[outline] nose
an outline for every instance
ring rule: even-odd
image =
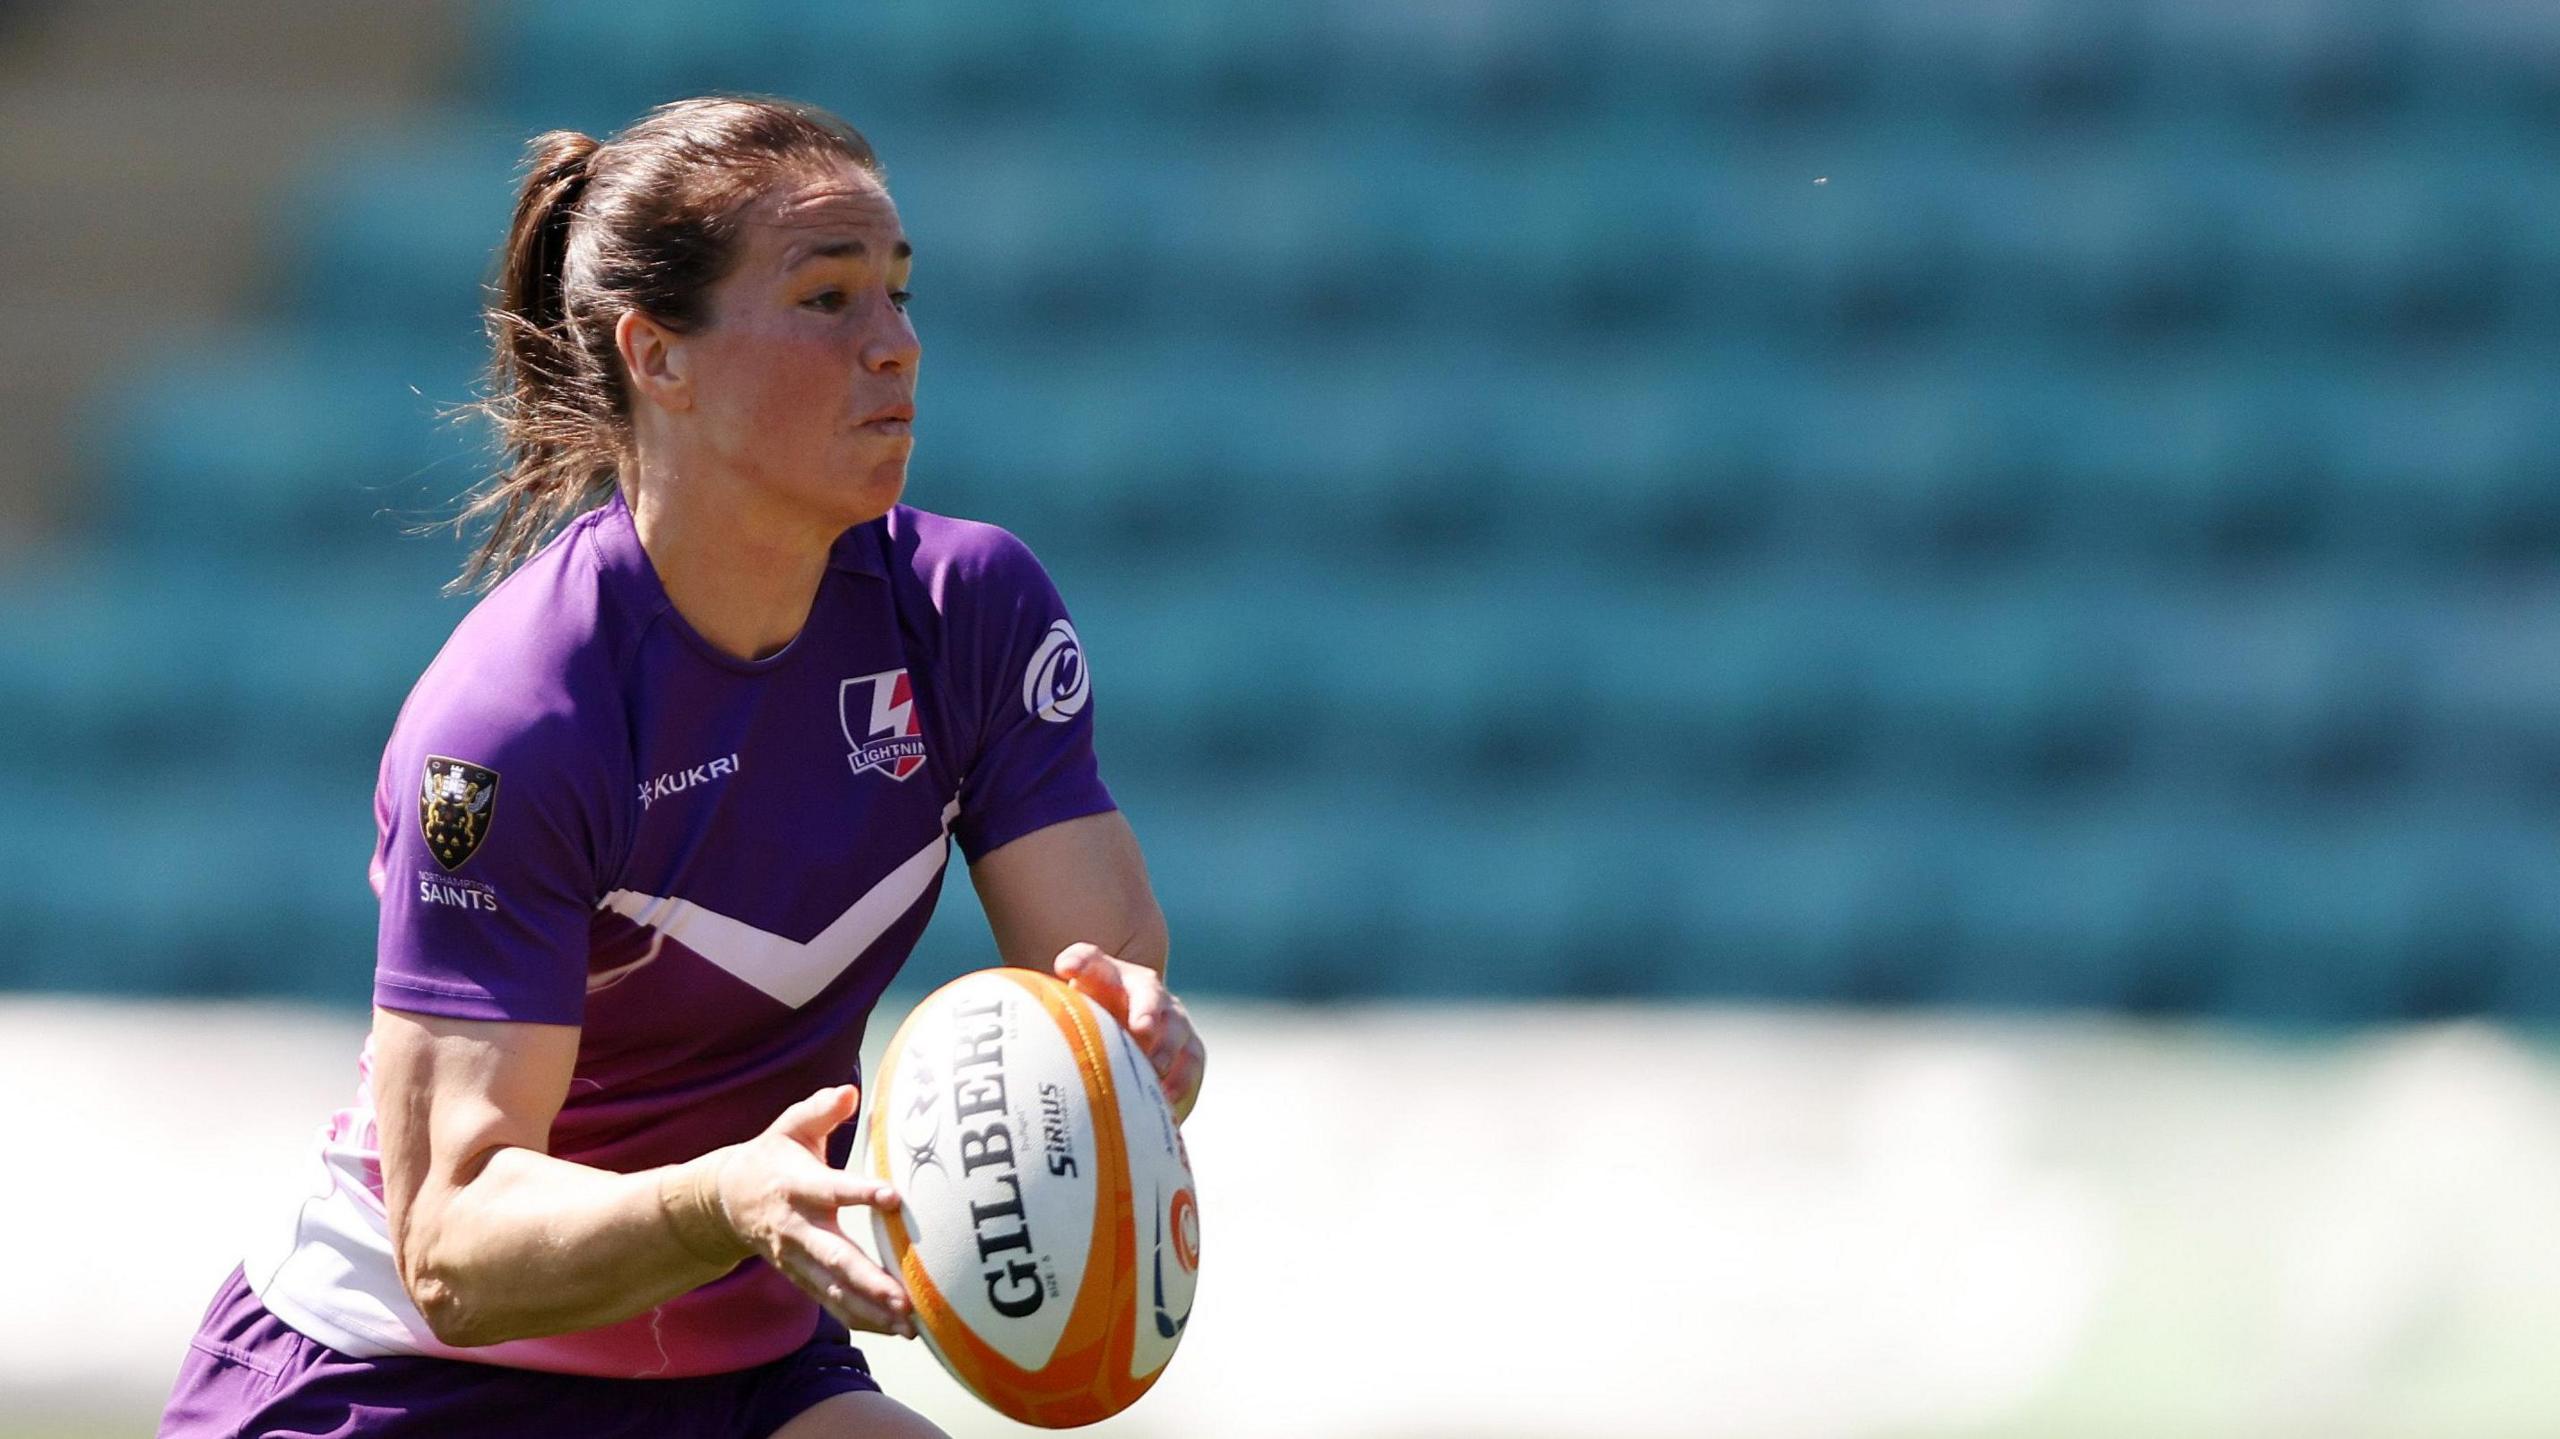
[[[881,317],[869,330],[864,339],[861,357],[864,368],[874,374],[913,373],[920,358],[920,340],[906,311],[889,301],[884,294],[876,312]]]

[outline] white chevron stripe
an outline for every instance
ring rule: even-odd
[[[959,812],[957,800],[947,803],[941,817],[942,833],[890,872],[818,935],[803,944],[683,900],[617,889],[600,905],[674,940],[766,994],[795,1008],[807,1003],[874,944],[920,898],[947,860],[949,827]]]

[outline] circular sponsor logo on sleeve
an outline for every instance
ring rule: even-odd
[[[1077,634],[1069,622],[1061,618],[1050,627],[1027,667],[1024,684],[1024,705],[1035,717],[1053,723],[1067,723],[1085,707],[1090,695],[1090,683]]]

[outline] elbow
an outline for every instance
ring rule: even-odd
[[[477,1341],[470,1331],[463,1311],[451,1286],[440,1279],[429,1276],[412,1276],[405,1281],[405,1287],[412,1303],[437,1342],[454,1347],[472,1347]]]
[[[432,1275],[410,1280],[407,1285],[410,1297],[433,1335],[440,1343],[457,1348],[474,1348],[496,1343],[510,1336],[491,1330],[482,1316],[465,1303],[450,1283]]]
[[[471,1306],[446,1272],[432,1261],[403,1254],[394,1256],[405,1292],[436,1341],[455,1348],[478,1347],[494,1343],[504,1336],[488,1332],[485,1317]]]

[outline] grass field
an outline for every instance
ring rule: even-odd
[[[2095,1021],[1613,1008],[1291,1009],[1201,1005],[1212,1077],[1187,1133],[1204,1195],[1203,1288],[1184,1352],[1135,1411],[1086,1433],[1120,1439],[1494,1439],[1562,1433],[1787,1439],[2063,1439],[2161,1435],[2438,1439],[2560,1433],[2560,1392],[2548,1384],[2547,1336],[2559,1332],[2560,1066],[2550,1048],[2486,1027],[2450,1026],[2293,1040]],[[342,1014],[15,1000],[0,1005],[0,1083],[46,1099],[13,1115],[13,1149],[54,1154],[63,1173],[181,1175],[187,1182],[0,1193],[15,1234],[115,1236],[124,1254],[109,1285],[79,1241],[26,1246],[0,1302],[0,1439],[91,1439],[147,1433],[190,1326],[249,1226],[274,1220],[263,1197],[351,1085],[359,1022]],[[877,1345],[884,1386],[966,1439],[1033,1433],[988,1416],[912,1344]]]

